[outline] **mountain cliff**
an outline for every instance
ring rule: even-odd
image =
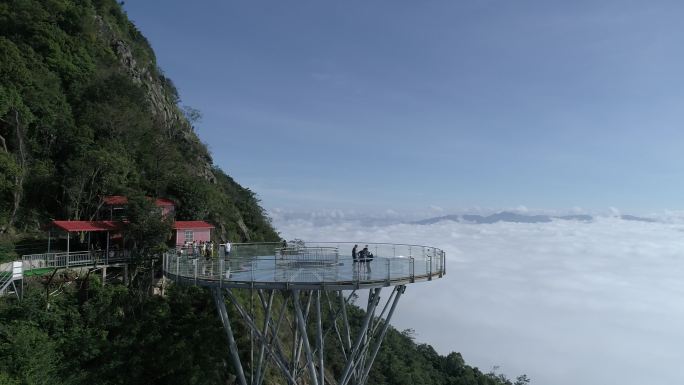
[[[211,154],[195,133],[191,122],[196,111],[182,109],[176,88],[157,65],[154,53],[146,39],[128,19],[118,3],[111,0],[74,1],[17,1],[0,1],[0,198],[0,231],[6,235],[35,230],[50,219],[92,219],[104,195],[141,195],[169,197],[178,204],[178,219],[206,219],[217,225],[219,239],[236,241],[276,241],[278,237],[253,192],[241,186],[213,164]]]

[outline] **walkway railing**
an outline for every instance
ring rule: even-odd
[[[231,286],[257,286],[262,287],[290,285],[339,285],[387,285],[439,278],[445,274],[445,253],[440,249],[428,246],[374,243],[347,243],[307,242],[306,244],[282,248],[276,243],[233,244],[230,255],[211,258],[200,257],[172,251],[164,254],[163,270],[173,279],[189,281],[202,285]],[[358,244],[357,252],[361,251],[366,245],[373,256],[365,262],[354,262],[352,255],[353,244]]]
[[[10,263],[5,263],[0,266],[0,295],[4,294],[5,291],[10,284],[13,278],[13,265],[10,261]]]
[[[108,254],[105,250],[90,250],[92,251],[66,252],[47,253],[24,255],[22,258],[22,266],[24,271],[45,268],[64,268],[93,265],[104,265],[125,262],[130,260],[130,252],[121,250],[110,250]]]
[[[279,248],[275,250],[275,258],[280,261],[281,266],[282,264],[289,265],[293,267],[306,265],[309,266],[324,266],[339,263],[339,252],[337,247],[302,247],[296,246],[294,247],[289,247]]]

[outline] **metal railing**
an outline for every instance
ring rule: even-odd
[[[129,261],[131,256],[130,251],[126,250],[110,250],[108,253],[104,250],[93,250],[89,251],[64,252],[33,254],[22,256],[22,267],[24,271],[45,268],[64,268],[93,265],[104,265]]]
[[[338,248],[334,247],[303,247],[296,246],[292,247],[279,248],[275,250],[275,258],[280,261],[281,266],[283,264],[293,266],[302,265],[312,266],[316,265],[321,266],[331,265],[339,263],[339,255]]]
[[[282,248],[277,243],[259,244],[233,244],[230,255],[223,257],[196,257],[179,252],[172,251],[164,254],[163,269],[173,279],[189,280],[198,284],[227,285],[262,285],[297,284],[348,285],[405,283],[442,277],[445,273],[445,253],[440,249],[428,246],[378,243],[324,242],[308,242],[304,245]],[[354,244],[359,244],[358,252],[367,245],[374,257],[365,262],[354,262],[351,251]]]
[[[4,264],[0,265],[0,295],[3,295],[8,286],[10,285],[13,279],[13,266],[12,262],[4,263]]]

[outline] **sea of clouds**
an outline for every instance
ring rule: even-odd
[[[360,221],[346,222],[343,216],[336,221],[322,221],[303,218],[275,219],[275,225],[285,239],[298,238],[311,241],[348,241],[410,243],[439,247],[447,252],[447,274],[443,279],[409,285],[392,322],[397,329],[414,328],[417,342],[427,342],[443,354],[453,351],[461,352],[468,363],[488,372],[494,366],[510,377],[526,372],[536,384],[572,385],[639,384],[684,384],[684,372],[681,367],[684,356],[684,222],[672,219],[655,223],[631,221],[605,217],[586,222],[557,220],[550,223],[530,224],[516,223],[468,224],[446,221],[430,225],[396,224],[362,225]]]

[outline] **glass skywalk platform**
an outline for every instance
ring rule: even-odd
[[[164,271],[170,279],[203,286],[214,286],[230,288],[245,287],[265,289],[278,289],[287,288],[310,289],[323,288],[338,290],[390,286],[440,278],[445,274],[445,255],[443,251],[434,247],[396,244],[307,242],[299,245],[282,248],[280,244],[265,243],[257,244],[233,244],[230,255],[214,258],[207,258],[177,251],[166,253],[164,257]],[[359,253],[367,244],[371,257],[353,259],[351,251],[354,244],[358,244]]]

